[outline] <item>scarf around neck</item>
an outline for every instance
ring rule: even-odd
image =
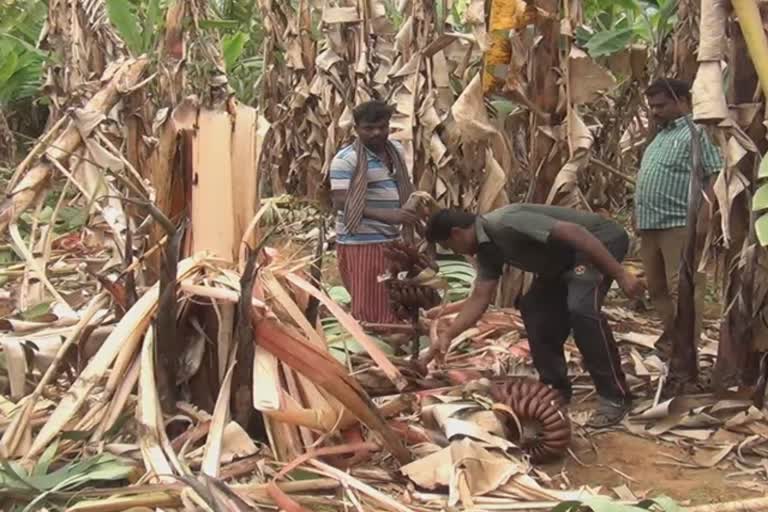
[[[356,233],[362,220],[366,202],[366,195],[368,183],[368,150],[358,138],[355,143],[355,148],[357,161],[348,192],[344,211],[347,231],[352,234]],[[414,189],[408,176],[405,162],[402,156],[392,142],[388,140],[385,147],[386,152],[393,167],[401,206],[407,201]]]

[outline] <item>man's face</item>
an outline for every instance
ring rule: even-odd
[[[684,114],[684,110],[682,100],[679,102],[673,99],[665,93],[661,93],[648,97],[649,108],[654,119],[658,124],[663,125],[675,120]]]
[[[452,228],[449,238],[439,243],[443,248],[450,250],[456,254],[465,255],[470,255],[475,253],[475,246],[470,229]]]
[[[367,147],[375,149],[382,148],[388,140],[389,132],[389,119],[385,119],[377,122],[368,122],[364,121],[356,125],[356,131],[362,143]]]

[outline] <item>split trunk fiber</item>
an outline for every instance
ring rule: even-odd
[[[703,245],[697,236],[697,222],[701,208],[708,206],[702,202],[703,186],[703,172],[702,151],[699,131],[690,121],[688,128],[691,132],[691,153],[692,157],[687,222],[687,239],[679,269],[678,297],[676,314],[672,330],[669,334],[672,338],[672,352],[670,364],[670,377],[668,390],[673,393],[682,393],[686,383],[696,383],[698,376],[698,348],[694,339],[696,312],[694,306],[695,283],[693,278],[698,269]],[[720,63],[724,56],[725,30],[725,8],[721,0],[705,0],[701,5],[700,30],[702,35],[698,55],[699,67],[693,89],[693,106],[694,118],[697,122],[718,123],[728,116],[723,90]]]
[[[766,337],[766,331],[759,322],[753,321],[754,305],[755,255],[747,256],[742,266],[743,248],[755,240],[750,241],[750,225],[752,221],[749,194],[743,193],[735,198],[729,225],[731,240],[724,256],[726,273],[724,277],[725,282],[724,305],[734,304],[726,313],[721,326],[717,358],[712,381],[717,391],[722,391],[736,385],[754,385],[759,357],[749,356]],[[735,106],[736,119],[740,126],[758,146],[758,152],[763,155],[768,148],[765,128],[763,124],[764,106],[755,102],[754,94],[758,84],[758,76],[748,50],[743,32],[737,20],[729,20],[731,43],[728,57],[729,67],[733,75],[728,93],[728,102]],[[757,162],[754,153],[747,153],[738,164],[738,170],[754,184],[755,179],[754,172]],[[740,112],[754,112],[754,115],[738,115]]]
[[[759,260],[764,257],[764,250],[756,245],[754,234],[754,218],[749,209],[756,179],[756,162],[753,154],[746,154],[738,164],[737,171],[746,178],[749,184],[745,191],[733,199],[733,206],[729,224],[731,239],[726,259],[727,266],[725,304],[730,307],[721,326],[721,335],[714,375],[714,385],[719,391],[738,384],[753,385],[756,377],[758,357],[751,357],[750,353],[761,345],[766,336],[764,328],[759,320],[760,312],[755,310],[760,301],[755,298],[761,287]],[[762,155],[766,149],[765,132],[760,113],[764,114],[764,104],[754,105],[754,93],[758,84],[763,93],[763,103],[768,89],[768,41],[765,35],[762,21],[766,18],[753,0],[738,0],[731,3],[737,20],[731,25],[732,49],[729,66],[733,75],[729,100],[737,105],[734,111],[741,126],[757,144],[757,149]],[[749,112],[753,115],[738,115]]]

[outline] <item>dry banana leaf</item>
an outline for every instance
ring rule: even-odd
[[[327,307],[331,312],[355,339],[360,345],[364,347],[373,360],[400,391],[406,387],[407,383],[399,371],[388,358],[363,330],[359,323],[348,313],[326,295],[304,279],[296,274],[287,274],[287,279],[299,288],[305,291],[320,301],[320,303]]]
[[[256,343],[273,354],[281,361],[308,379],[324,389],[342,404],[354,415],[370,428],[380,434],[387,449],[403,464],[410,460],[410,454],[401,440],[388,426],[376,407],[356,380],[348,375],[346,370],[334,359],[326,353],[321,351],[295,333],[290,331],[274,319],[264,317],[263,313],[254,310],[254,337]]]
[[[26,455],[27,460],[40,454],[63,428],[78,412],[93,389],[106,374],[110,366],[120,354],[129,354],[122,358],[126,367],[135,354],[141,339],[148,327],[158,299],[158,285],[156,284],[146,292],[123,317],[101,347],[63,397],[46,423],[37,435],[30,450]],[[205,256],[198,256],[179,261],[177,278],[180,282],[205,262]],[[113,368],[111,377],[122,377],[121,363]]]
[[[62,160],[70,156],[82,142],[81,135],[74,122],[70,122],[67,127],[53,142],[51,146],[45,153],[47,159],[43,160],[26,172],[19,182],[8,194],[7,198],[0,204],[0,231],[4,231],[8,225],[30,206],[43,191],[53,171],[52,165],[48,160]],[[117,64],[119,69],[112,69],[105,72],[104,87],[91,98],[82,110],[104,115],[114,107],[123,92],[137,83],[141,77],[149,63],[149,59],[145,58],[126,60]]]

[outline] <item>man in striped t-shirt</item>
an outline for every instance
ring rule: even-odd
[[[384,246],[400,237],[401,226],[415,224],[418,219],[415,213],[401,208],[414,189],[405,164],[401,146],[389,141],[389,126],[392,110],[385,102],[371,101],[359,105],[353,111],[357,140],[337,153],[330,167],[330,181],[334,206],[337,211],[336,233],[338,247],[337,251],[339,270],[343,281],[352,298],[352,315],[359,320],[372,323],[393,323],[397,321],[390,305],[386,288],[377,278],[387,269],[383,252]]]
[[[644,265],[649,293],[654,307],[663,320],[666,334],[671,328],[675,319],[678,274],[683,254],[686,238],[690,175],[692,170],[691,135],[686,118],[690,118],[691,100],[689,84],[681,80],[661,79],[651,84],[646,92],[650,109],[658,128],[657,133],[644,152],[637,181],[635,195],[635,221],[641,240],[641,257]],[[714,182],[712,178],[724,166],[720,154],[705,133],[701,132],[702,161],[705,178],[705,193],[712,198],[711,188]],[[695,309],[696,313],[695,340],[699,338],[706,280],[704,274],[698,273],[695,277]],[[660,348],[666,348],[667,343],[662,343]]]

